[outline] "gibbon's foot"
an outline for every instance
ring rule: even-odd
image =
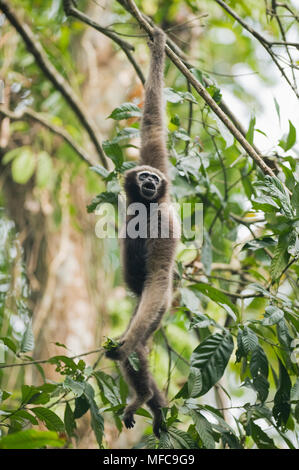
[[[132,412],[125,412],[125,414],[123,420],[127,429],[129,429],[133,428],[135,424],[134,415]]]
[[[124,343],[124,341],[123,341],[119,343],[119,346],[106,351],[105,354],[106,357],[113,360],[120,360],[124,359],[124,353],[122,349],[122,347]]]
[[[161,409],[160,409],[156,411],[153,420],[153,432],[157,438],[160,438],[160,431],[166,431],[167,428],[166,427],[164,421],[163,423],[163,418]]]

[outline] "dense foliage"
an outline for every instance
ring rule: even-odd
[[[139,448],[298,448],[299,398],[298,357],[299,304],[298,299],[299,216],[298,149],[294,114],[287,115],[283,99],[295,100],[298,49],[284,46],[278,50],[290,67],[286,80],[276,70],[275,61],[259,41],[223,10],[219,2],[182,0],[170,2],[136,2],[157,24],[161,24],[190,56],[197,55],[191,71],[218,104],[229,103],[246,127],[246,139],[251,145],[261,146],[267,162],[275,176],[265,175],[169,59],[165,71],[168,139],[174,202],[203,203],[203,244],[200,250],[190,249],[184,237],[178,251],[173,305],[156,336],[150,360],[157,379],[168,393],[169,405],[164,411],[166,430],[158,441],[152,433],[150,412],[143,408],[138,411],[147,426],[141,439],[135,445]],[[121,417],[129,391],[116,365],[108,370],[99,347],[97,360],[92,367],[85,362],[88,352],[73,357],[61,343],[62,354],[47,359],[34,356],[33,365],[15,366],[33,359],[34,339],[32,331],[30,293],[18,230],[8,214],[0,211],[0,357],[4,355],[6,364],[0,364],[0,448],[31,448],[73,446],[78,422],[84,414],[90,412],[90,424],[99,447],[107,447],[103,423],[113,421],[118,431],[123,432]],[[104,152],[113,165],[93,164],[91,172],[76,150],[64,140],[57,142],[50,128],[40,127],[28,141],[32,126],[26,116],[11,123],[11,146],[2,150],[2,166],[17,185],[32,184],[34,197],[39,198],[47,190],[55,209],[51,216],[56,227],[60,226],[63,216],[62,205],[66,203],[79,231],[80,223],[73,200],[59,197],[64,171],[84,175],[86,187],[95,196],[86,209],[86,217],[95,217],[92,212],[103,202],[116,203],[121,186],[123,172],[132,165],[139,132],[140,102],[127,101],[110,111],[111,136],[103,142]],[[61,94],[44,75],[31,53],[9,23],[0,17],[1,36],[14,35],[14,54],[7,72],[5,52],[0,60],[0,71],[11,95],[9,108],[15,112],[30,107],[64,130],[79,144],[86,138],[84,127]],[[71,42],[79,40],[85,25],[77,19],[67,19],[61,0],[23,1],[13,0],[11,6],[32,28],[56,69],[77,90],[82,79],[70,51]],[[288,33],[298,43],[298,15],[290,0],[288,9],[280,9],[281,17],[264,10],[267,2],[243,1],[228,2],[241,19],[271,40],[286,42]],[[129,296],[119,304],[111,298],[111,338],[121,332],[133,308],[133,299]],[[117,1],[111,2],[114,30],[129,35],[137,31],[131,16]],[[203,11],[209,13],[199,37],[192,37],[192,26]],[[136,46],[137,61],[146,53],[144,37],[128,39]],[[115,285],[122,285],[119,262],[112,258],[104,268],[117,271]],[[273,127],[280,129],[280,135],[258,126],[265,124],[264,113],[272,113]],[[45,363],[56,369],[59,379],[49,381],[43,369]],[[38,378],[33,384],[27,382],[26,369],[35,367]],[[273,102],[263,101],[265,86],[273,87]],[[113,240],[106,240],[106,249],[119,255]],[[257,88],[256,93],[249,84],[252,72]],[[87,11],[88,2],[78,2],[81,11]],[[238,69],[247,73],[240,79]]]

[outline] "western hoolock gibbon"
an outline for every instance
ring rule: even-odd
[[[165,398],[157,386],[149,370],[147,342],[158,327],[165,311],[169,308],[171,299],[174,261],[176,246],[179,236],[179,227],[170,204],[168,172],[167,171],[168,162],[164,124],[163,82],[165,53],[165,35],[162,30],[155,27],[150,45],[151,53],[150,71],[145,88],[145,98],[141,130],[140,165],[126,172],[124,187],[127,198],[127,207],[133,203],[142,203],[147,209],[145,223],[148,230],[145,237],[131,237],[127,230],[133,215],[126,215],[126,232],[122,245],[124,278],[128,286],[138,297],[138,303],[127,329],[119,340],[119,346],[105,353],[108,358],[120,361],[121,368],[134,394],[134,398],[124,410],[124,422],[127,428],[132,428],[135,424],[134,413],[145,402],[153,414],[153,432],[159,437],[162,423],[162,407],[166,405]],[[134,352],[138,359],[138,368],[134,367],[128,358]],[[159,236],[152,236],[153,230],[157,232]]]

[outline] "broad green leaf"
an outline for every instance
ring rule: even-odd
[[[39,420],[43,421],[46,427],[51,431],[63,431],[64,429],[64,424],[62,420],[60,419],[58,415],[48,408],[40,407],[33,407],[35,408],[31,408],[31,410],[36,416]]]
[[[262,324],[266,326],[267,326],[275,324],[281,320],[284,316],[284,312],[282,310],[275,306],[271,305],[271,306],[266,307],[265,312],[264,319],[263,317]]]
[[[258,338],[254,332],[249,328],[245,326],[241,336],[242,347],[243,347],[245,353],[247,354],[250,352],[255,350],[258,346]]]
[[[296,142],[296,130],[291,121],[289,119],[289,131],[287,136],[286,141],[280,141],[279,144],[285,151],[287,151],[293,147]]]
[[[247,434],[251,436],[254,441],[259,449],[275,449],[276,447],[273,440],[257,425],[256,425],[252,419],[251,419],[247,425],[246,428]]]
[[[112,141],[104,141],[103,144],[103,148],[106,154],[113,162],[118,169],[122,164],[124,160],[122,150],[120,146],[116,143]]]
[[[17,183],[22,184],[26,184],[33,174],[35,169],[36,163],[36,159],[34,154],[28,149],[23,150],[18,156],[14,158],[11,167],[13,180]]]
[[[47,152],[43,151],[38,154],[37,159],[36,180],[37,185],[40,187],[46,187],[51,180],[51,176],[53,169],[53,165],[52,160],[50,156]]]
[[[0,337],[0,341],[2,341],[9,349],[15,353],[17,352],[17,346],[15,344],[10,338],[6,337]]]
[[[264,376],[266,379],[268,376],[268,368],[269,370],[267,357],[264,351],[261,346],[258,346],[253,350],[250,362],[250,370],[252,377],[256,377],[260,374]]]
[[[28,146],[21,146],[23,147],[18,147],[6,153],[5,154],[2,159],[2,163],[5,165],[12,161],[15,158],[25,152],[30,152],[31,150],[32,149]]]
[[[278,426],[285,425],[288,420],[291,408],[290,401],[291,386],[292,386],[290,378],[287,371],[284,366],[280,359],[278,357],[279,365],[279,385],[276,393],[274,397],[273,415],[276,421]]]
[[[89,409],[90,407],[90,405],[85,396],[81,395],[83,396],[80,396],[75,399],[75,403],[74,418],[77,419],[81,418]]]
[[[274,255],[271,262],[271,277],[273,281],[280,277],[284,269],[287,265],[289,258],[288,248],[289,238],[289,234],[280,234],[277,245],[274,252]]]
[[[117,202],[117,194],[113,192],[102,192],[93,199],[91,203],[87,206],[87,212],[89,213],[94,212],[99,204],[104,203],[116,204]]]
[[[115,120],[119,120],[128,119],[134,117],[141,117],[142,113],[141,109],[139,107],[132,103],[124,103],[119,107],[113,110],[113,111],[108,118],[111,118]]]
[[[122,403],[122,402],[118,388],[117,384],[116,383],[112,377],[104,372],[99,370],[99,371],[94,372],[93,376],[94,375],[97,381],[99,387],[102,393],[102,398],[108,402],[113,406],[116,406]]]
[[[0,449],[34,449],[48,447],[63,447],[65,440],[59,438],[56,432],[46,431],[40,431],[33,429],[26,430],[6,435],[0,439]]]
[[[34,337],[32,327],[32,321],[29,321],[26,328],[21,342],[20,351],[24,353],[25,352],[32,351],[34,348]]]
[[[195,367],[191,367],[190,370],[187,384],[188,388],[188,396],[192,398],[198,396],[201,392],[203,384],[202,383],[202,377],[200,369],[199,369]]]
[[[197,312],[200,305],[200,303],[199,299],[194,292],[190,289],[186,287],[184,287],[180,289],[180,291],[183,305],[187,307],[192,313]]]
[[[191,289],[201,292],[219,305],[224,308],[227,313],[236,321],[236,315],[238,315],[238,311],[237,307],[233,304],[225,294],[214,287],[210,285],[203,283],[198,283],[190,286]]]
[[[65,429],[69,437],[71,437],[74,435],[74,431],[76,428],[76,422],[74,416],[74,414],[69,404],[70,403],[67,403],[65,409],[64,417],[64,421]]]
[[[292,207],[293,205],[297,218],[299,215],[299,183],[297,183],[294,188],[293,193],[291,199]]]
[[[189,101],[197,105],[197,101],[193,95],[189,92],[183,92],[175,90],[172,88],[164,88],[164,97],[167,101],[175,104],[180,103],[182,103],[184,100]]]
[[[201,396],[208,392],[222,376],[230,358],[234,346],[232,337],[229,333],[224,335],[217,333],[210,336],[203,341],[193,352],[191,358],[191,367],[199,369],[202,377],[202,386],[196,396]]]
[[[195,425],[196,430],[203,444],[206,449],[214,449],[215,447],[215,440],[213,436],[213,432],[212,427],[210,423],[201,413],[194,410],[190,410],[190,416],[191,416]]]
[[[71,391],[75,396],[75,397],[79,397],[84,394],[85,386],[84,382],[79,382],[72,379],[71,377],[67,376],[64,382],[63,383],[63,388],[67,390],[67,391]]]
[[[193,449],[197,448],[197,445],[189,435],[188,433],[181,430],[175,428],[175,427],[171,427],[167,430],[174,444],[173,448],[178,449]]]

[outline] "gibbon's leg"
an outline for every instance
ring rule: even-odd
[[[127,359],[121,365],[123,372],[135,395],[132,402],[125,408],[124,415],[124,423],[127,428],[133,428],[135,423],[134,414],[138,409],[146,402],[153,414],[153,432],[158,438],[160,435],[160,431],[163,420],[161,408],[166,406],[166,401],[162,393],[158,388],[149,370],[148,360],[147,357],[148,353],[145,346],[138,345],[135,350],[138,356],[139,362],[138,372],[134,369]]]
[[[153,378],[151,376],[151,382],[150,386],[153,393],[153,395],[151,399],[147,401],[147,405],[151,410],[153,414],[153,431],[156,436],[160,438],[160,431],[162,427],[163,421],[162,410],[160,409],[166,406],[166,401],[164,396],[157,386]]]
[[[127,359],[121,362],[121,368],[125,376],[135,395],[131,403],[126,406],[124,413],[124,421],[126,428],[133,428],[135,423],[134,414],[140,406],[149,400],[152,396],[153,392],[150,386],[152,379],[148,366],[147,353],[145,346],[138,345],[135,350],[139,359],[138,370],[135,370]]]
[[[159,169],[166,175],[167,173],[167,158],[166,137],[164,127],[164,115],[163,88],[164,82],[163,77],[165,54],[164,50],[165,46],[165,33],[161,30],[156,28],[153,33],[153,42],[148,44],[151,50],[151,58],[149,75],[145,87],[145,99],[143,112],[143,116],[141,124],[141,149],[140,154],[141,164],[149,165]]]

